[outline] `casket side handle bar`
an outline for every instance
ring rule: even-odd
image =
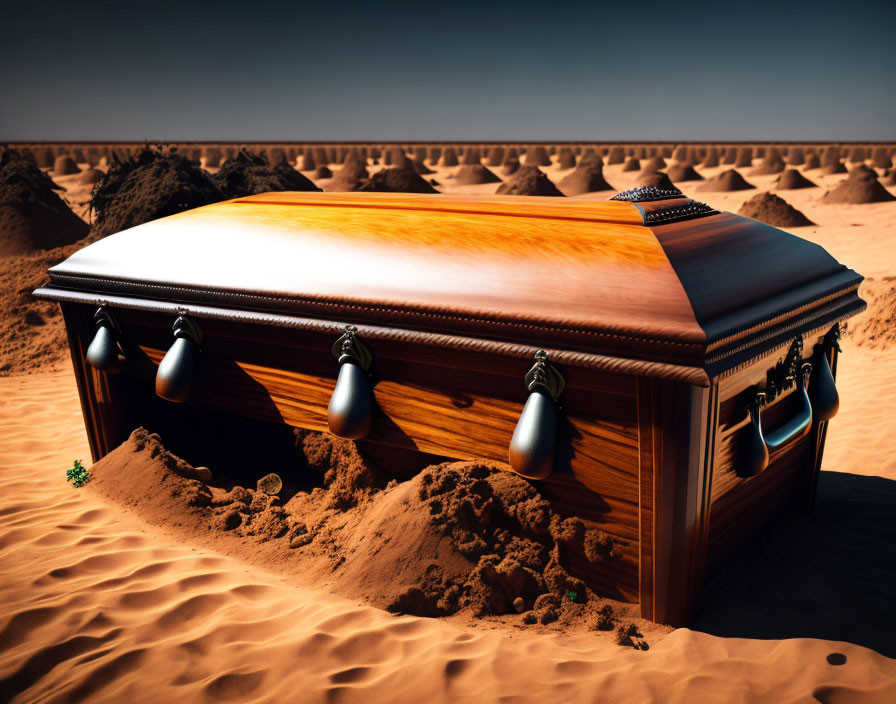
[[[93,367],[98,370],[113,373],[119,371],[123,365],[125,359],[119,344],[121,329],[117,321],[105,303],[101,303],[93,315],[96,328],[95,334],[87,349],[86,360]]]
[[[347,325],[344,329],[344,333],[333,343],[332,352],[340,366],[336,384],[328,406],[328,425],[331,432],[338,437],[355,440],[365,437],[371,432],[373,405],[369,371],[372,364],[372,355],[357,335],[356,326]]]
[[[835,416],[839,408],[839,397],[828,358],[829,350],[840,351],[839,342],[841,331],[840,324],[835,324],[825,336],[822,342],[815,346],[811,362],[801,358],[803,346],[801,337],[794,340],[785,358],[781,360],[768,372],[766,385],[758,388],[748,408],[750,422],[744,434],[737,474],[748,477],[761,473],[769,464],[769,453],[807,434],[813,422],[827,421]],[[777,429],[767,433],[762,430],[761,409],[767,402],[772,401],[786,389],[795,385],[799,390],[799,408],[794,416]],[[805,382],[809,376],[808,388]]]
[[[167,400],[178,403],[186,402],[189,397],[199,349],[204,335],[198,324],[187,316],[185,311],[181,311],[172,328],[175,340],[161,361],[156,374],[155,389],[158,396]]]
[[[558,411],[557,402],[565,387],[565,380],[556,368],[548,362],[547,353],[540,349],[535,355],[535,363],[525,377],[525,385],[529,395],[514,431],[509,448],[509,460],[512,470],[522,476],[533,479],[544,479],[552,473],[555,458]]]

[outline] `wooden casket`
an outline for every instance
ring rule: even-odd
[[[194,465],[199,463],[189,443],[224,433],[229,454],[243,441],[268,449],[284,433],[300,427],[351,438],[386,466],[424,466],[436,458],[491,459],[533,480],[559,513],[578,516],[628,546],[618,561],[572,563],[572,570],[600,594],[640,604],[642,617],[676,625],[688,623],[705,578],[783,511],[811,506],[828,422],[838,408],[835,380],[840,321],[865,308],[857,290],[862,278],[816,245],[781,230],[689,200],[679,192],[647,188],[621,193],[610,201],[592,202],[531,197],[472,197],[363,193],[270,193],[210,205],[130,229],[89,245],[49,271],[49,282],[34,295],[61,302],[93,455],[98,460],[143,424]]]

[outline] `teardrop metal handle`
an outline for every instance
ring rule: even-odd
[[[514,431],[509,448],[509,460],[512,470],[522,476],[533,479],[544,479],[552,473],[555,458],[558,412],[556,402],[565,387],[565,381],[562,376],[547,360],[547,355],[542,349],[535,354],[535,363],[525,377],[526,387],[530,393]]]
[[[336,384],[328,406],[328,423],[330,431],[336,436],[353,440],[361,439],[369,434],[371,429],[373,407],[369,371],[372,361],[372,355],[356,335],[356,327],[346,326],[344,334],[334,343],[332,351],[340,366]]]
[[[769,452],[780,448],[807,434],[813,422],[813,409],[806,387],[806,377],[812,369],[812,364],[803,361],[796,375],[796,381],[799,404],[799,408],[795,414],[775,430],[764,433],[762,427],[761,408],[765,403],[767,395],[763,392],[757,392],[749,410],[750,416],[750,423],[744,433],[740,450],[741,454],[740,461],[737,466],[737,474],[746,477],[754,476],[765,470],[769,463]]]
[[[112,315],[105,307],[101,305],[94,314],[96,326],[96,332],[87,350],[86,359],[89,364],[98,370],[113,373],[119,371],[123,365],[124,359],[119,346],[120,327]]]
[[[827,421],[835,417],[839,409],[839,396],[828,358],[826,345],[821,345],[816,347],[813,363],[814,369],[809,387],[809,396],[815,418],[819,421]],[[839,351],[839,346],[835,339],[831,345]]]
[[[157,395],[167,400],[178,403],[186,402],[189,398],[199,349],[203,336],[202,331],[196,323],[182,314],[177,319],[172,328],[176,340],[163,358],[158,368],[155,383],[155,388]]]

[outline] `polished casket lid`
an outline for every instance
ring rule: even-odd
[[[719,213],[676,192],[637,188],[608,201],[512,196],[463,196],[366,193],[267,193],[214,204],[138,226],[91,244],[50,270],[50,284],[38,292],[42,297],[73,300],[66,292],[144,299],[317,318],[527,344],[698,368],[711,377],[785,338],[840,320],[864,307],[856,292],[862,277],[835,260],[822,247],[778,229],[729,213]]]

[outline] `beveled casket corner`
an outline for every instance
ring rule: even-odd
[[[529,395],[514,430],[509,449],[509,463],[514,472],[529,479],[544,479],[552,473],[556,452],[556,439],[559,407],[558,402],[566,384],[564,377],[548,360],[548,354],[543,350],[538,350],[535,355],[535,362],[526,375],[524,381]]]
[[[172,326],[174,342],[163,358],[158,368],[155,383],[155,392],[162,398],[177,403],[183,403],[189,400],[199,349],[204,337],[204,333],[196,321],[189,317],[185,309],[178,309],[178,316]]]
[[[121,370],[125,360],[120,344],[121,328],[106,301],[100,301],[99,306],[94,313],[93,318],[96,330],[86,352],[86,361],[95,369],[110,373],[115,373]]]
[[[333,343],[332,352],[339,365],[339,371],[335,387],[328,406],[328,427],[333,434],[339,437],[352,440],[361,439],[369,435],[372,426],[373,404],[370,377],[370,371],[372,364],[372,354],[359,338],[356,326],[346,325],[342,335]]]

